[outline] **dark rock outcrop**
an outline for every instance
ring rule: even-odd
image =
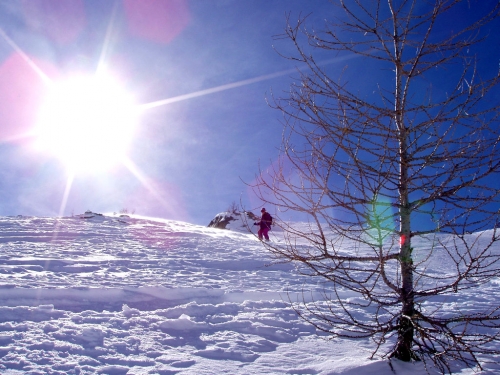
[[[254,221],[260,220],[259,218],[251,212],[241,212],[233,211],[231,212],[223,212],[218,214],[212,219],[208,225],[208,227],[223,229],[233,229],[245,232],[248,232],[248,225],[252,225]]]
[[[236,214],[227,212],[223,212],[216,215],[214,219],[212,219],[208,226],[209,227],[217,228],[222,229],[226,229],[226,227],[231,221],[235,221],[237,219],[233,216],[236,216]]]

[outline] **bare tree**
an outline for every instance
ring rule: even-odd
[[[500,255],[492,246],[500,237],[495,228],[499,205],[500,140],[499,103],[493,96],[500,78],[499,71],[480,71],[479,46],[489,41],[485,29],[499,17],[500,3],[451,0],[353,0],[348,2],[340,0],[335,13],[342,15],[333,22],[326,21],[323,31],[312,31],[306,27],[307,16],[292,24],[289,16],[285,33],[278,37],[293,42],[297,54],[286,57],[297,61],[299,78],[285,98],[275,98],[274,104],[284,115],[284,133],[280,161],[266,174],[262,173],[253,188],[265,203],[277,206],[280,211],[296,212],[308,217],[308,230],[281,222],[286,238],[285,245],[264,245],[279,258],[298,262],[302,273],[323,278],[336,290],[326,303],[306,304],[296,308],[300,315],[319,329],[338,337],[372,338],[376,344],[373,355],[393,343],[383,354],[406,361],[432,359],[442,372],[450,371],[450,360],[456,360],[468,366],[481,366],[479,355],[497,353],[489,344],[499,339],[500,306],[491,306],[483,312],[442,311],[435,296],[477,288],[500,275]],[[363,69],[356,72],[371,82],[376,75],[383,75],[375,87],[357,87],[343,78],[350,73],[348,65],[339,77],[330,78],[327,66],[315,60],[315,51],[324,56],[327,51],[339,59],[353,55],[363,58]],[[442,24],[452,14],[461,12],[468,7],[477,7],[468,15],[483,13],[474,20],[455,22],[451,30]],[[447,274],[439,274],[434,266],[438,255],[447,262]],[[365,319],[354,313],[360,309],[367,312]],[[341,298],[347,292],[358,299]],[[481,236],[469,236],[470,231],[481,232]],[[454,241],[443,242],[443,233]],[[299,246],[300,240],[309,246]]]
[[[230,213],[235,214],[240,212],[240,206],[235,202],[237,201],[233,201],[228,207],[226,210],[226,211]]]

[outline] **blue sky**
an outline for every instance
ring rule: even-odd
[[[328,1],[271,0],[140,0],[66,0],[62,6],[47,0],[0,1],[0,122],[0,195],[0,215],[38,215],[45,216],[78,214],[88,209],[97,212],[117,212],[124,209],[143,215],[182,220],[198,224],[208,224],[215,214],[226,209],[231,203],[243,201],[246,207],[257,212],[261,206],[244,183],[253,181],[260,166],[264,169],[276,160],[282,132],[281,113],[269,107],[265,100],[273,93],[280,97],[292,81],[294,62],[282,58],[273,50],[273,45],[286,55],[292,52],[292,45],[272,37],[283,32],[286,23],[285,14],[291,12],[294,18],[311,13],[309,23],[321,26],[323,18],[331,18],[335,9]],[[118,163],[107,169],[71,174],[62,159],[34,147],[30,131],[36,121],[47,84],[40,76],[47,76],[49,81],[78,72],[94,73],[102,64],[118,78],[124,90],[132,94],[139,105],[147,105],[139,117],[126,155],[129,163]],[[335,78],[347,61],[329,64],[328,70]],[[91,155],[94,150],[85,148],[81,153]]]
[[[0,1],[2,37],[0,41],[1,76],[4,86],[0,93],[4,99],[0,114],[4,119],[0,152],[3,162],[0,167],[0,215],[67,215],[80,213],[88,209],[98,212],[116,212],[125,208],[138,214],[190,221],[206,225],[216,213],[224,210],[234,201],[259,207],[242,181],[251,182],[258,171],[259,160],[263,168],[276,158],[281,136],[280,113],[267,105],[266,96],[286,90],[294,64],[280,57],[273,49],[273,35],[281,33],[285,25],[285,12],[315,12],[319,18],[332,8],[325,2],[293,1],[192,0],[171,2],[176,6],[166,9],[176,15],[172,19],[158,2],[151,1],[158,11],[143,10],[142,19],[132,20],[142,10],[133,8],[142,2],[110,1],[66,1],[66,6],[57,6],[43,0],[31,2]],[[30,139],[15,137],[29,131],[36,120],[45,85],[37,75],[37,69],[48,75],[71,75],[73,71],[93,73],[102,62],[115,74],[119,76],[124,87],[142,104],[174,98],[173,102],[150,108],[141,114],[128,155],[134,166],[134,171],[120,163],[103,171],[76,173],[69,183],[69,173],[63,162],[53,155],[35,150]],[[159,26],[169,22],[175,25],[173,30]],[[237,83],[231,89],[223,87]]]

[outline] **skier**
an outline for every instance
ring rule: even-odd
[[[254,225],[259,225],[260,227],[258,234],[259,239],[262,240],[264,236],[267,242],[268,240],[269,242],[269,237],[268,232],[271,228],[272,223],[272,219],[271,215],[267,212],[265,208],[262,208],[261,211],[262,214],[261,219],[259,222],[255,222]]]

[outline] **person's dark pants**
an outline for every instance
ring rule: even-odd
[[[269,232],[269,228],[261,228],[260,230],[259,228],[258,235],[259,239],[262,240],[264,236],[264,238],[269,241],[269,237],[268,232]]]

